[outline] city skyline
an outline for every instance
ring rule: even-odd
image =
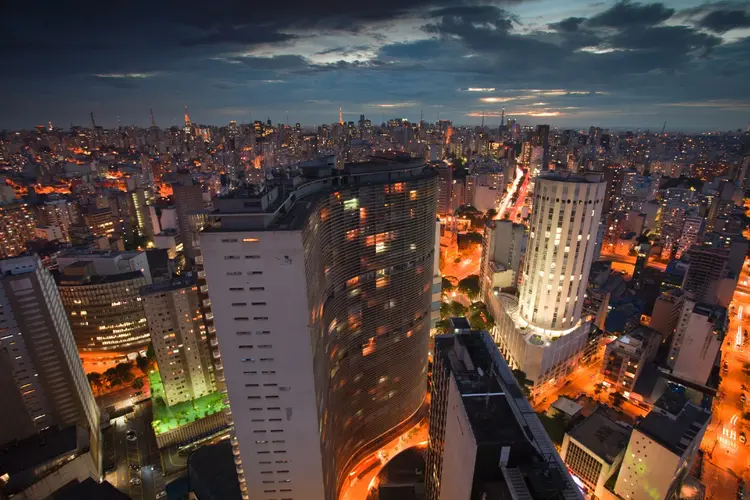
[[[345,121],[355,121],[364,113],[376,124],[396,116],[429,121],[448,119],[459,125],[499,124],[501,111],[525,124],[549,123],[554,127],[580,128],[592,124],[604,127],[660,130],[664,122],[673,131],[703,131],[745,128],[750,101],[743,83],[750,74],[750,1],[597,2],[505,1],[483,4],[425,0],[410,4],[358,5],[338,2],[321,6],[303,3],[267,4],[247,8],[220,0],[207,14],[199,4],[136,5],[126,10],[104,5],[84,5],[76,12],[53,5],[34,15],[11,9],[3,23],[4,61],[10,75],[0,85],[5,94],[15,96],[0,104],[0,128],[27,128],[50,122],[57,126],[88,125],[91,111],[101,126],[150,125],[149,108],[153,108],[158,126],[180,125],[186,104],[195,123],[218,124],[270,119],[275,123],[333,123],[341,107]],[[48,21],[49,28],[29,40],[28,35],[35,23]]]

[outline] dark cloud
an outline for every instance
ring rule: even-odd
[[[591,26],[602,27],[610,27],[615,28],[627,26],[642,25],[655,25],[665,21],[671,17],[676,11],[660,3],[643,4],[624,0],[618,2],[609,9],[588,19],[587,24]]]
[[[572,33],[578,31],[579,27],[586,19],[582,17],[570,17],[558,22],[549,24],[548,27],[553,30],[568,33]]]
[[[702,27],[718,33],[724,33],[732,29],[750,27],[750,15],[747,11],[741,10],[716,10],[711,12],[701,19],[698,24]]]
[[[588,3],[584,0],[566,0],[566,10],[574,15],[539,26],[538,19],[550,19],[542,4],[529,0],[521,9],[513,0],[385,0],[374,2],[288,0],[284,3],[214,0],[209,3],[192,0],[130,0],[126,9],[121,3],[79,0],[74,13],[62,1],[33,10],[15,1],[4,7],[0,22],[1,59],[5,73],[0,82],[0,92],[11,98],[0,101],[0,126],[39,121],[85,119],[91,109],[103,120],[132,112],[135,120],[148,119],[148,105],[154,103],[160,125],[180,120],[184,103],[198,119],[223,123],[233,112],[276,116],[289,110],[291,119],[305,123],[305,117],[320,117],[321,109],[337,120],[339,106],[352,115],[377,109],[387,116],[390,108],[377,108],[378,103],[440,109],[441,115],[461,122],[466,110],[493,109],[495,103],[479,101],[476,93],[455,91],[471,87],[498,88],[493,95],[509,99],[508,111],[528,106],[529,100],[514,102],[511,98],[534,89],[602,90],[607,94],[554,93],[538,100],[559,107],[619,110],[667,102],[749,98],[746,83],[750,78],[750,38],[729,42],[720,36],[729,30],[749,26],[747,0],[724,0],[677,11],[681,0]],[[707,113],[707,107],[690,107],[690,113]]]

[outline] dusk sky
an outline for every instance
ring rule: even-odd
[[[422,109],[425,120],[450,119],[457,124],[479,124],[483,113],[487,124],[499,124],[501,111],[525,124],[547,123],[561,127],[660,128],[666,119],[668,130],[698,131],[747,127],[750,122],[750,1],[722,1],[670,0],[663,3],[605,2],[586,0],[529,0],[494,2],[464,2],[433,0],[323,1],[172,0],[92,1],[73,2],[11,2],[2,7],[0,25],[1,64],[0,128],[27,128],[50,121],[56,126],[89,125],[90,110],[102,126],[150,124],[149,107],[153,108],[158,126],[181,124],[185,104],[195,123],[222,125],[259,119],[310,125],[337,121],[340,106],[346,120],[356,121],[362,113],[376,123],[398,116],[418,121]]]

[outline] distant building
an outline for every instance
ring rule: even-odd
[[[654,500],[671,499],[677,494],[682,483],[689,474],[712,414],[694,405],[676,393],[665,393],[655,404],[651,412],[633,429],[616,482],[614,491],[619,497],[634,500]]]
[[[539,499],[553,497],[569,499],[581,498],[580,492],[571,479],[554,446],[522,392],[508,366],[501,358],[487,332],[472,332],[435,337],[433,376],[430,409],[425,491],[427,500],[449,500],[481,498],[518,498]]]
[[[485,227],[480,266],[480,282],[481,296],[484,297],[496,288],[511,287],[517,286],[524,254],[526,250],[527,239],[525,226],[505,220],[489,221]],[[501,277],[504,272],[509,274],[508,278]]]
[[[179,183],[173,184],[173,189],[175,205],[177,216],[177,221],[180,237],[183,244],[185,254],[188,259],[194,259],[195,255],[189,215],[193,212],[199,212],[203,210],[205,206],[201,186],[195,183],[189,174],[181,174]]]
[[[719,355],[721,346],[726,334],[728,321],[726,308],[704,304],[699,304],[690,299],[686,299],[674,334],[667,362],[667,366],[672,369],[672,374],[702,385],[706,384]]]
[[[645,326],[641,326],[623,335],[606,346],[602,367],[602,372],[605,382],[619,392],[631,392],[645,364],[653,360],[662,338],[660,333]]]
[[[64,268],[55,276],[64,307],[72,328],[77,347],[82,351],[107,351],[125,353],[134,353],[144,348],[151,341],[139,291],[150,282],[140,270],[108,275],[97,274],[91,261],[79,261]]]
[[[0,245],[0,258],[14,257],[27,251],[27,242],[34,239],[35,235],[34,229],[37,225],[35,213],[31,206],[25,203],[16,203],[7,205],[0,205],[0,235],[2,235],[2,242]]]
[[[602,409],[598,409],[569,431],[565,433],[561,450],[561,457],[570,470],[585,486],[585,493],[592,495],[597,498],[605,498],[604,486],[607,482],[620,468],[632,430],[610,419]]]
[[[198,290],[194,280],[189,276],[174,279],[170,282],[160,285],[152,285],[142,288],[140,292],[149,330],[165,392],[167,405],[172,406],[181,402],[195,399],[215,391],[216,387],[213,378],[213,369],[206,337],[206,327],[200,314]]]
[[[661,333],[665,339],[671,336],[674,332],[681,314],[685,298],[685,294],[681,288],[672,288],[663,293],[656,299],[650,320],[649,327]]]
[[[709,248],[694,246],[688,251],[689,265],[683,286],[684,291],[692,293],[696,303],[704,303],[728,307],[733,295],[736,279],[729,273],[729,262],[730,250],[725,248]]]

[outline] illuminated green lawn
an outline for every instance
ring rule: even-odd
[[[156,435],[172,430],[223,410],[225,406],[220,392],[215,392],[191,401],[183,402],[171,407],[167,406],[163,385],[158,371],[150,371],[149,378],[152,399],[153,417],[152,426]]]

